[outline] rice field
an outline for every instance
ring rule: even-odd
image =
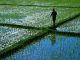
[[[38,0],[40,1],[36,0],[10,0],[12,1],[8,0],[1,0],[0,3],[0,53],[11,49],[11,48],[15,48],[16,44],[19,44],[17,43],[22,42],[30,39],[34,37],[42,34],[48,32],[48,30],[41,30],[31,29],[27,27],[29,26],[29,27],[42,28],[48,28],[52,26],[53,25],[52,20],[50,16],[51,13],[53,8],[55,8],[55,10],[56,10],[58,14],[57,15],[56,25],[58,25],[58,24],[67,20],[70,18],[75,16],[76,15],[80,14],[80,8],[69,8],[69,6],[78,7],[80,7],[80,1],[78,0],[74,1],[76,0],[69,0],[71,1],[65,0],[66,1],[62,0],[64,1],[60,0],[62,1],[52,0],[54,1],[50,0]],[[80,30],[79,26],[80,28],[80,17],[79,17],[75,19],[74,19],[68,23],[62,25],[57,28],[58,30],[59,28],[59,31],[67,32],[71,32],[80,33],[79,29]],[[18,25],[22,26],[26,26],[27,28],[28,29],[13,27],[13,25],[17,26]],[[68,6],[67,8],[63,7],[59,7],[59,9],[57,6]],[[55,6],[57,7],[45,7],[46,6]],[[12,26],[7,26],[7,24],[11,25]],[[2,25],[3,23],[4,25],[4,26]],[[22,6],[17,6],[20,5]],[[27,6],[30,5],[32,6]],[[44,7],[40,7],[43,6],[44,6]]]
[[[16,4],[21,5],[36,5],[49,6],[67,6],[80,7],[80,1],[78,0],[46,0],[48,1],[44,0],[0,0],[0,4],[11,4],[18,5]]]
[[[78,18],[72,20],[72,21],[69,22],[64,24],[57,28],[59,31],[66,32],[71,32],[76,33],[80,33],[80,17],[76,17]]]
[[[37,7],[33,7],[25,6],[27,7],[19,6],[0,6],[0,23],[13,24],[26,26],[41,27],[50,27],[52,25],[52,21],[50,15],[53,8],[49,8]],[[80,8],[71,8],[73,9],[67,8],[55,8],[57,12],[58,13],[56,22],[57,24],[60,23],[60,22],[65,20],[66,19],[76,15],[80,13],[79,9],[80,11]]]

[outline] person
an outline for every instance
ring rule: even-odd
[[[55,24],[57,12],[56,12],[54,8],[51,14],[51,15],[53,21],[53,25],[54,29],[56,29]]]

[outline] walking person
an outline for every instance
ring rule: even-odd
[[[52,19],[53,23],[53,28],[56,29],[55,24],[57,12],[55,10],[54,8],[51,14]]]

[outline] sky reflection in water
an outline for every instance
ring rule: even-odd
[[[79,56],[80,58],[80,38],[78,37],[73,37],[60,35],[54,34],[50,34],[48,35],[43,38],[42,38],[38,41],[30,44],[30,45],[24,47],[26,48],[21,49],[12,55],[8,57],[7,56],[5,60],[80,60]]]

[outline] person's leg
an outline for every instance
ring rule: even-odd
[[[56,30],[55,24],[55,20],[54,18],[53,24],[53,28]]]
[[[53,27],[55,27],[55,21],[53,21]]]

